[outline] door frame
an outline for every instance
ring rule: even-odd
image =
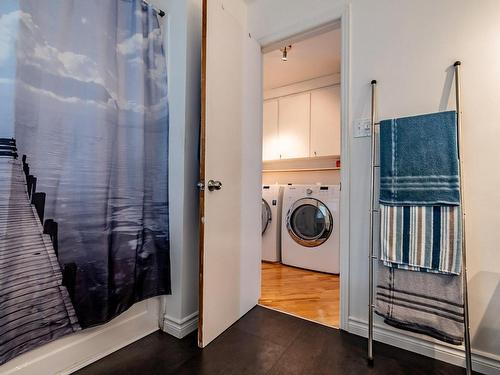
[[[198,186],[199,190],[199,266],[198,270],[199,278],[199,291],[198,299],[199,303],[198,310],[198,346],[202,348],[203,336],[203,284],[204,280],[203,276],[204,258],[204,240],[205,192],[204,186],[205,176],[205,155],[206,149],[205,145],[206,133],[206,70],[207,62],[206,58],[207,50],[207,0],[202,0],[202,25],[201,56],[201,110],[200,114],[201,118],[200,126],[199,167],[199,182]]]
[[[340,315],[340,322],[339,329],[348,330],[349,310],[350,234],[350,144],[351,134],[350,87],[351,83],[350,76],[350,55],[351,51],[350,32],[350,4],[331,9],[319,19],[302,21],[292,26],[264,36],[258,39],[263,52],[273,50],[288,42],[300,40],[320,33],[340,24],[341,34],[341,73],[340,77],[341,93],[341,188],[340,210],[341,212],[340,227],[340,305],[339,309]]]
[[[340,329],[347,330],[349,317],[349,277],[350,261],[349,257],[350,241],[350,148],[351,131],[350,126],[351,121],[350,100],[350,4],[332,8],[323,14],[321,19],[303,20],[290,27],[265,35],[257,40],[261,46],[263,52],[298,36],[312,35],[323,29],[330,28],[333,24],[340,23],[342,41],[341,46],[341,144],[341,197],[340,208],[341,212],[340,229],[340,273],[341,277],[340,294]],[[205,11],[207,0],[202,0],[203,11],[202,20],[203,25],[202,40],[201,114],[200,141],[200,181],[204,181],[205,165],[204,146],[206,110],[205,106],[206,92],[206,15]],[[202,321],[201,310],[203,306],[203,266],[204,248],[203,244],[204,228],[203,218],[204,214],[204,193],[203,189],[200,193],[199,264],[199,318],[198,341],[201,342],[202,336]],[[263,125],[261,120],[261,131]]]

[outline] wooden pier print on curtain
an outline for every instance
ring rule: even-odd
[[[26,175],[27,165],[16,159],[15,151],[10,155],[4,151],[4,155],[0,156],[0,283],[1,287],[0,292],[0,358],[9,358],[29,347],[49,341],[80,329],[67,289],[63,284],[63,276],[56,255],[51,236],[42,225],[43,206],[32,204],[37,196],[32,183],[28,189],[27,179],[33,175]],[[0,145],[5,143],[0,138]]]

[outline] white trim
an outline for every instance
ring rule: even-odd
[[[193,313],[181,319],[174,318],[165,314],[163,320],[163,330],[167,333],[179,339],[183,338],[194,331],[198,328],[198,311]]]
[[[300,33],[299,35],[295,35],[287,39],[265,45],[262,49],[262,52],[265,53],[280,49],[284,45],[292,45],[304,40],[309,39],[321,34],[338,29],[340,26],[340,17],[337,17],[334,22],[328,22],[324,25],[319,27],[315,27],[311,30]],[[259,41],[262,43],[263,38]]]
[[[294,42],[299,41],[301,37],[306,37],[314,36],[316,31],[323,32],[328,31],[338,26],[337,22],[345,13],[346,8],[343,4],[339,6],[335,6],[322,12],[319,16],[311,17],[307,19],[302,19],[298,22],[286,27],[280,29],[276,31],[262,36],[257,39],[265,52],[278,48],[281,43]]]
[[[341,36],[342,40],[341,47],[341,135],[341,189],[340,210],[341,214],[340,231],[340,297],[339,299],[340,329],[347,329],[349,313],[350,249],[350,146],[351,133],[350,124],[351,109],[350,106],[350,90],[351,86],[350,63],[351,48],[350,43],[350,3],[342,11],[341,18]]]
[[[112,321],[100,327],[90,328],[75,334],[57,340],[17,357],[0,367],[0,374],[7,375],[70,374],[122,348],[158,330],[159,296],[146,301],[140,302]]]
[[[465,366],[465,362],[463,350],[463,346],[455,346],[431,339],[426,338],[426,336],[415,334],[410,334],[396,329],[384,324],[380,324],[374,323],[374,340],[406,350],[427,356],[442,361],[463,367]],[[500,374],[500,357],[479,351],[473,350],[472,360],[474,371],[486,374]],[[359,319],[351,317],[349,319],[347,331],[362,337],[367,337],[367,323]],[[377,362],[376,355],[374,359],[375,367]]]

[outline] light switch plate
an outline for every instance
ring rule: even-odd
[[[371,120],[369,119],[358,119],[354,121],[354,136],[355,138],[362,137],[370,137],[371,133]]]

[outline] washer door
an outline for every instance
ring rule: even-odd
[[[272,214],[271,209],[268,203],[263,198],[262,201],[262,214],[261,212],[262,218],[262,235],[265,233],[269,226],[269,225],[272,220]]]
[[[326,241],[333,231],[333,218],[330,211],[325,204],[318,200],[313,198],[303,198],[294,203],[288,212],[287,217],[287,230],[294,241],[303,246],[308,247],[315,247],[320,245]]]

